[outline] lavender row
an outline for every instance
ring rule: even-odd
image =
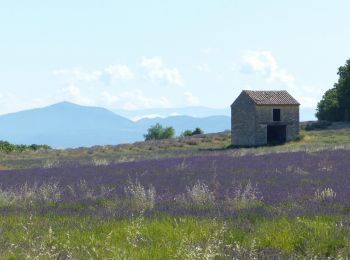
[[[336,193],[335,202],[350,204],[350,151],[344,150],[324,151],[316,153],[309,153],[301,152],[259,155],[248,155],[240,157],[218,156],[196,156],[184,158],[170,158],[97,166],[83,166],[75,165],[45,169],[33,169],[0,171],[0,188],[5,189],[16,188],[26,183],[30,184],[57,181],[63,187],[75,184],[82,180],[86,181],[87,185],[96,188],[103,186],[110,188],[117,194],[122,195],[128,183],[137,181],[146,187],[152,185],[157,192],[157,198],[172,198],[185,192],[187,187],[191,187],[198,181],[205,183],[214,194],[215,198],[219,200],[231,195],[237,186],[245,184],[249,181],[259,189],[264,203],[273,204],[293,200],[301,200],[314,195],[317,190],[331,189]]]

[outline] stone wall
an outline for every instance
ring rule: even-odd
[[[262,145],[267,143],[267,125],[272,124],[286,125],[287,127],[286,139],[289,141],[294,139],[299,136],[299,106],[291,106],[285,105],[283,106],[256,106],[256,145]],[[273,109],[280,109],[281,113],[281,121],[277,122],[273,122]]]
[[[251,146],[255,145],[255,106],[250,98],[246,94],[242,92],[240,95],[232,105],[231,108],[231,139],[232,145],[237,146]]]
[[[300,127],[299,110],[299,106],[290,106],[285,109],[285,116],[287,123],[288,121],[287,130],[287,141],[293,140],[299,136]]]

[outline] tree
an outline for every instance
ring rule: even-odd
[[[345,65],[340,67],[338,71],[339,78],[337,83],[335,83],[333,88],[326,91],[322,98],[322,100],[318,103],[316,116],[319,120],[338,121],[350,121],[350,59],[347,60]]]
[[[7,152],[7,153],[16,151],[17,152],[22,152],[28,150],[34,150],[32,151],[41,150],[48,150],[52,149],[50,146],[46,145],[39,145],[33,144],[29,146],[27,145],[22,145],[24,144],[18,145],[12,144],[6,141],[0,141],[0,152]]]
[[[188,136],[192,136],[193,132],[190,130],[186,130],[180,135],[184,137]]]
[[[204,131],[200,128],[197,127],[192,133],[192,135],[204,134]]]
[[[174,137],[175,135],[175,131],[173,127],[167,127],[165,128],[164,129],[164,130],[161,136],[162,138],[160,139],[169,139]]]
[[[205,133],[204,132],[202,129],[197,127],[194,131],[190,130],[186,130],[180,135],[184,137],[188,136],[191,136],[201,134]]]
[[[338,83],[335,84],[336,90],[337,88],[339,107],[339,113],[341,114],[343,122],[344,121],[350,121],[350,60],[349,58],[344,66],[341,66],[338,71],[339,78]]]
[[[156,125],[152,126],[147,130],[147,134],[144,135],[145,140],[155,140],[168,139],[174,137],[175,133],[174,128],[172,127],[166,127],[164,128],[161,124],[157,123]]]
[[[322,100],[318,103],[316,117],[320,120],[337,121],[341,120],[340,113],[338,113],[339,109],[338,94],[336,87],[331,89],[326,91],[326,92],[323,96]]]

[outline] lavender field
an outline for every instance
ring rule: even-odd
[[[121,200],[128,196],[126,190],[129,185],[139,186],[146,190],[151,187],[154,191],[155,209],[170,211],[172,207],[167,208],[165,205],[176,203],[181,196],[186,196],[194,187],[199,189],[198,194],[202,190],[207,195],[212,193],[212,201],[220,203],[233,198],[248,189],[246,196],[254,196],[262,203],[258,205],[270,205],[315,203],[319,206],[319,202],[326,203],[330,202],[338,207],[323,206],[316,209],[322,211],[326,210],[333,211],[344,210],[350,207],[350,177],[350,150],[337,150],[311,153],[302,152],[276,153],[260,155],[248,155],[237,157],[231,157],[227,155],[216,155],[196,156],[180,158],[169,158],[112,164],[99,166],[91,165],[68,165],[59,167],[0,171],[1,191],[19,191],[24,187],[38,187],[54,183],[60,194],[57,203],[68,203],[72,201],[84,200],[86,196],[83,191],[74,198],[67,188],[80,189],[79,184],[85,185],[86,192],[92,192],[91,198],[96,197],[110,199]],[[317,198],[317,194],[327,190],[334,192],[334,195]],[[306,211],[311,209],[307,207]]]
[[[296,151],[283,151],[283,146],[278,148],[279,152],[274,151],[275,147],[258,149],[221,149],[196,151],[187,148],[183,151],[174,151],[157,159],[141,158],[125,162],[113,161],[108,153],[103,157],[91,160],[75,160],[48,164],[37,168],[35,163],[28,168],[0,170],[0,257],[7,259],[37,258],[42,259],[216,259],[300,259],[309,258],[320,259],[327,257],[345,259],[350,256],[350,159],[350,151],[344,142],[344,149],[334,146],[307,150],[299,147]]]

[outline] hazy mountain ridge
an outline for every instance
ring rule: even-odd
[[[142,119],[136,122],[136,124],[142,127],[145,127],[159,123],[165,126],[171,126],[175,128],[178,135],[185,130],[188,129],[194,130],[196,127],[200,127],[206,131],[204,132],[217,132],[226,130],[230,128],[230,117],[226,116],[211,116],[202,118],[198,118],[189,116],[170,116],[172,117],[160,118],[153,118],[149,119],[149,118]]]
[[[138,115],[142,118],[143,115],[152,114],[159,114],[162,117],[149,118],[145,118],[135,121],[119,115],[105,108],[82,106],[67,102],[63,102],[42,108],[38,108],[0,116],[0,140],[5,140],[17,144],[47,144],[51,146],[61,148],[113,144],[128,143],[143,140],[143,136],[151,125],[159,123],[165,126],[173,126],[178,136],[186,129],[194,130],[197,126],[201,128],[207,133],[224,131],[230,128],[230,118],[229,109],[214,109],[202,107],[175,108],[167,109],[159,109],[159,113],[154,109],[150,109],[142,111],[128,111],[131,117]],[[314,113],[312,109],[305,110],[301,109],[301,120],[313,120],[310,114]],[[177,115],[177,114],[187,113],[187,115]],[[192,115],[202,115],[196,117]]]
[[[219,109],[197,106],[192,107],[172,108],[158,108],[138,110],[114,110],[117,114],[126,117],[135,121],[138,121],[139,119],[146,118],[165,117],[185,115],[193,117],[204,117],[215,116],[219,115],[230,116],[230,107]]]
[[[124,117],[118,115],[104,108],[82,106],[67,102],[63,102],[46,107],[28,110],[0,116],[0,139],[9,141],[16,144],[47,144],[54,147],[72,147],[115,144],[141,141],[148,128],[158,122],[162,124],[174,127],[177,135],[186,129],[193,129],[200,126],[205,132],[215,132],[222,131],[230,127],[230,118],[226,116],[216,116],[204,118],[196,118],[188,116],[177,116],[162,118],[144,119],[134,122]]]
[[[231,112],[230,107],[219,109],[198,106],[196,107],[169,108],[159,108],[139,110],[131,110],[133,111],[125,110],[114,110],[117,114],[130,119],[134,121],[137,121],[144,118],[155,118],[159,117],[164,118],[174,116],[184,116],[199,117],[222,116],[226,116],[231,117]],[[315,114],[317,109],[313,108],[310,108],[300,107],[300,120],[305,121],[316,120]]]

